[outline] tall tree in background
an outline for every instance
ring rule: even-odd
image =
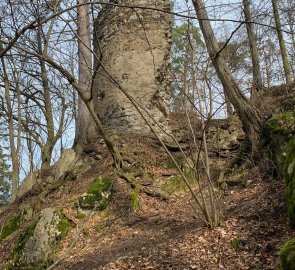
[[[272,0],[273,13],[275,22],[276,30],[279,42],[283,65],[286,81],[288,84],[292,82],[292,75],[288,58],[286,46],[285,41],[283,35],[281,23],[280,16],[277,3],[277,0]]]
[[[92,82],[92,61],[91,38],[89,11],[89,5],[87,5],[88,0],[78,0],[78,5],[77,28],[78,50],[78,78],[80,86],[86,98],[88,99],[92,98],[91,92]],[[84,101],[79,96],[78,111],[78,115],[76,131],[76,144],[84,144],[92,141],[93,137],[96,137],[93,119],[92,118],[86,105]]]
[[[50,165],[52,157],[52,153],[55,145],[58,140],[62,135],[64,120],[64,116],[66,108],[63,99],[63,109],[60,123],[59,124],[59,128],[57,132],[55,132],[55,125],[54,120],[53,105],[52,90],[50,86],[49,76],[47,67],[45,61],[39,56],[39,62],[41,74],[40,74],[42,86],[43,87],[44,107],[45,109],[44,114],[46,121],[47,138],[44,144],[39,143],[41,148],[42,156],[42,168],[48,168]],[[44,35],[44,30],[41,26],[37,28],[36,39],[37,37],[38,54],[41,56],[47,55],[49,47],[51,34],[52,35],[54,23],[54,18],[50,23],[48,31]],[[36,138],[36,142],[40,140]]]
[[[223,85],[226,94],[233,105],[237,113],[243,124],[245,130],[252,145],[252,152],[257,151],[256,147],[261,134],[262,122],[258,112],[244,95],[241,90],[234,78],[220,51],[220,48],[217,41],[209,20],[205,6],[202,0],[192,0],[199,22],[205,41],[208,51],[210,57],[220,80]]]
[[[1,207],[8,204],[10,202],[11,194],[10,189],[11,191],[11,174],[9,170],[9,166],[7,162],[6,156],[3,153],[3,151],[1,147],[0,148],[0,207]]]
[[[11,98],[11,83],[10,83],[7,71],[7,64],[3,58],[1,58],[4,85],[5,91],[6,108],[7,109],[3,108],[6,112],[8,122],[9,138],[9,144],[10,154],[12,166],[12,186],[11,184],[12,202],[16,199],[19,182],[19,174],[20,168],[19,161],[19,157],[21,142],[21,116],[20,97],[18,79],[16,74],[14,72],[15,86],[17,94],[17,127],[15,130],[14,123],[13,106],[13,102]],[[3,48],[0,42],[0,50]],[[1,152],[2,155],[2,149]]]
[[[243,0],[244,13],[246,24],[248,38],[251,56],[253,71],[253,77],[254,91],[259,91],[262,89],[263,85],[261,73],[260,68],[259,57],[257,45],[256,38],[253,27],[252,20],[250,5],[251,1],[249,0]]]
[[[192,107],[191,105],[194,104],[194,99],[196,88],[196,76],[195,68],[196,50],[197,46],[204,46],[200,36],[199,29],[190,22],[186,22],[176,26],[173,30],[172,35],[173,43],[171,52],[172,64],[172,71],[174,79],[172,83],[171,91],[172,101],[172,109],[177,111],[182,110],[184,111]]]

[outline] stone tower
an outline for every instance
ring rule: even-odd
[[[156,120],[164,130],[169,132],[168,122],[170,82],[169,59],[171,44],[171,24],[172,18],[169,12],[171,8],[170,0],[115,0],[110,2],[114,4],[104,6],[95,22],[94,49],[97,59],[95,64],[96,72],[93,89],[95,95],[97,112],[107,130],[123,133],[136,133],[144,135],[150,135],[151,131],[135,108],[118,87],[117,83],[130,94],[141,107],[140,109],[163,138],[165,134],[155,123],[152,118]]]

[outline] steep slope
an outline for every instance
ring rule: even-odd
[[[288,106],[271,114],[265,113],[268,119],[266,127],[267,134],[263,149],[270,149],[266,146],[275,145],[280,147],[271,149],[276,155],[275,160],[268,159],[268,150],[260,162],[249,160],[242,166],[234,166],[234,161],[247,157],[238,153],[244,138],[239,122],[234,119],[224,120],[213,120],[207,128],[208,147],[212,168],[212,179],[219,184],[218,194],[223,215],[221,226],[212,230],[207,228],[200,211],[196,207],[187,188],[181,180],[174,164],[156,140],[137,136],[121,136],[118,143],[127,166],[120,174],[112,166],[112,160],[103,142],[85,146],[81,154],[74,157],[65,155],[60,162],[48,171],[39,172],[33,187],[26,192],[13,204],[0,211],[0,269],[7,269],[45,269],[55,262],[54,269],[274,269],[279,263],[278,254],[283,243],[294,235],[294,230],[288,225],[287,206],[284,197],[284,181],[272,172],[279,172],[286,139],[294,135],[288,126],[288,135],[281,129],[289,125],[280,119],[275,121],[284,112],[289,112]],[[193,134],[187,132],[187,126],[182,115],[174,115],[170,121],[179,140],[182,149],[190,159],[184,160],[177,145],[167,145],[183,170],[189,174],[190,167],[195,161],[195,150],[191,145]],[[198,142],[203,138],[198,117],[193,117],[191,122],[195,128],[194,135]],[[190,183],[194,190],[198,191],[192,176]],[[294,96],[283,99],[289,104]],[[47,237],[38,237],[40,229]]]

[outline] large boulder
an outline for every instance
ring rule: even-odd
[[[37,185],[42,183],[43,184],[49,183],[51,184],[59,180],[68,173],[70,172],[72,173],[82,165],[82,161],[77,153],[72,149],[65,149],[62,153],[61,157],[53,167],[46,169],[42,169],[31,173],[22,181],[17,194],[17,197],[21,197],[31,190]]]
[[[64,237],[71,228],[71,224],[67,218],[66,218],[61,210],[52,208],[47,208],[42,211],[38,221],[32,223],[23,229],[13,252],[10,257],[7,267],[7,269],[42,269],[52,262],[55,256],[56,251],[61,239]]]
[[[39,171],[35,171],[37,172],[32,172],[22,181],[18,191],[17,193],[17,197],[21,197],[32,189],[34,185],[40,183],[41,181],[40,175]]]
[[[54,181],[56,181],[60,179],[65,173],[74,169],[76,164],[79,159],[79,158],[75,150],[71,149],[65,149],[62,153],[61,157],[55,165],[54,168]]]

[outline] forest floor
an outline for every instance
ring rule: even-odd
[[[62,270],[91,270],[164,269],[184,270],[188,269],[211,270],[219,269],[236,270],[248,269],[253,270],[276,269],[279,262],[279,252],[282,245],[295,235],[295,229],[288,224],[286,203],[284,198],[285,188],[283,179],[273,178],[269,172],[270,168],[265,160],[260,160],[260,165],[248,167],[246,175],[242,176],[247,180],[236,185],[229,185],[224,192],[219,206],[222,211],[222,221],[220,227],[209,229],[203,221],[201,217],[191,206],[191,195],[187,192],[178,196],[171,196],[165,201],[154,198],[143,193],[140,194],[141,211],[133,212],[128,207],[124,207],[124,201],[117,200],[110,208],[110,212],[98,213],[94,214],[84,223],[82,233],[72,249],[67,248],[73,241],[82,225],[83,221],[76,221],[77,227],[68,234],[61,251],[60,256],[64,255],[64,259],[57,269]],[[129,142],[128,154],[138,152],[133,158],[140,161],[135,165],[140,168],[140,163],[144,164],[143,170],[149,170],[157,163],[156,169],[151,172],[156,178],[164,173],[158,172],[159,168],[165,168],[165,164],[157,162],[167,159],[166,154],[158,150],[154,150],[150,143],[139,139],[140,143]],[[281,94],[286,92],[288,96],[292,95],[280,87],[275,87],[263,98],[257,99],[257,106],[264,112],[265,116],[274,113],[274,108],[287,98]],[[216,156],[216,143],[209,143],[209,152],[213,153],[212,160],[217,163],[222,159],[230,166],[230,160],[233,156],[228,156],[226,150],[222,155]],[[174,115],[176,126],[186,125],[183,116]],[[226,126],[226,121],[218,120],[211,123],[214,127]],[[197,131],[202,130],[197,119],[193,124]],[[147,149],[141,150],[142,144]],[[201,132],[197,137],[202,138]],[[73,216],[69,210],[69,216]],[[276,110],[281,111],[282,107]]]
[[[67,214],[77,224],[77,228],[71,231],[63,244],[63,248],[60,256],[69,251],[64,260],[56,269],[62,270],[127,269],[212,269],[275,269],[278,264],[279,252],[280,248],[284,242],[294,236],[295,232],[288,223],[284,198],[284,181],[270,178],[264,178],[260,172],[261,168],[255,167],[249,169],[246,177],[250,181],[248,186],[239,185],[230,187],[225,191],[221,207],[223,211],[223,221],[221,226],[213,229],[207,228],[202,220],[192,208],[189,202],[191,198],[189,193],[178,196],[171,196],[166,202],[143,194],[140,197],[141,211],[133,212],[127,207],[120,207],[119,202],[112,206],[111,215],[105,211],[101,213],[95,213],[85,222],[80,236],[72,249],[68,248],[81,227],[82,221],[78,221],[70,210]]]
[[[116,176],[112,167],[112,160],[105,146],[101,152],[102,159],[94,164],[90,169],[75,181],[67,181],[61,186],[48,194],[41,208],[53,207],[62,208],[64,213],[73,225],[73,229],[68,233],[63,241],[56,259],[62,258],[61,262],[53,269],[64,270],[86,270],[173,269],[177,270],[194,269],[205,270],[226,269],[230,270],[249,269],[254,270],[275,269],[278,264],[280,247],[288,240],[295,236],[295,230],[289,225],[286,213],[287,209],[284,197],[284,180],[271,178],[267,165],[249,166],[243,175],[243,181],[228,185],[222,196],[219,207],[222,211],[222,221],[220,226],[213,229],[208,228],[202,219],[202,215],[198,214],[191,206],[191,196],[189,192],[185,192],[175,195],[170,195],[166,201],[148,195],[144,192],[140,192],[140,210],[134,212],[130,204],[130,184],[121,178]],[[160,179],[166,181],[178,173],[172,168],[168,169],[167,156],[161,147],[153,140],[143,141],[140,137],[127,139],[121,146],[133,167],[139,172],[145,173],[137,178],[142,187],[151,187]],[[95,211],[84,217],[78,216],[75,203],[97,176],[109,176],[113,178],[115,189],[110,206],[102,212]],[[16,234],[10,237],[0,248],[0,265],[7,260],[16,238]],[[21,203],[30,203],[34,198],[34,191],[31,195],[8,207],[4,213],[17,212],[21,207]],[[209,152],[214,163],[224,161],[230,164],[226,157],[216,155],[215,144],[207,146],[214,151]],[[224,125],[224,121],[215,121],[214,125]],[[219,178],[217,174],[215,181]]]

